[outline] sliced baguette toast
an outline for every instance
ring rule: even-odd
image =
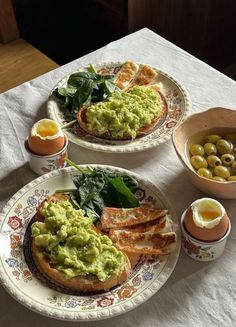
[[[113,241],[118,249],[132,253],[147,254],[151,254],[160,255],[169,254],[174,251],[176,245],[177,237],[174,232],[160,233],[150,232],[146,233],[134,232],[126,230],[111,230],[109,234],[110,237]]]
[[[126,89],[127,90],[131,88],[136,85],[143,86],[143,85],[147,85],[153,82],[155,78],[156,78],[158,74],[157,73],[154,69],[147,65],[142,65],[144,66],[140,67],[137,73],[127,86]]]
[[[118,276],[115,275],[110,277],[105,281],[101,281],[95,276],[79,276],[72,278],[67,278],[65,274],[56,269],[50,265],[50,261],[44,249],[36,245],[34,239],[32,239],[31,248],[33,258],[36,266],[39,271],[52,282],[59,285],[72,290],[87,293],[101,291],[107,291],[112,288],[124,282],[128,277],[131,271],[131,264],[129,259],[127,255],[123,252],[124,256],[124,264]],[[68,195],[56,193],[45,200],[39,207],[37,212],[35,216],[36,221],[43,221],[44,217],[41,213],[41,209],[45,201],[51,201],[56,202],[70,199]],[[94,229],[97,231],[96,226]]]
[[[130,82],[134,77],[138,71],[139,69],[139,65],[132,61],[128,61],[124,63],[119,71],[116,76],[114,81],[115,85],[121,89],[123,89],[128,86]]]
[[[102,229],[114,229],[125,228],[133,226],[137,226],[139,224],[150,222],[154,220],[160,219],[164,217],[168,212],[166,209],[162,209],[156,208],[148,204],[142,204],[138,207],[132,208],[121,208],[105,207],[102,212],[101,219]]]
[[[157,96],[160,101],[160,104],[161,110],[159,110],[156,117],[154,117],[150,124],[149,124],[144,127],[138,129],[136,137],[138,138],[146,135],[150,133],[155,127],[159,121],[161,117],[165,116],[168,110],[168,107],[167,102],[164,95],[160,92],[160,88],[158,84],[155,84],[151,85],[145,85],[146,88],[150,88]],[[87,123],[88,123],[86,115],[87,114],[87,110],[89,110],[89,107],[82,107],[77,114],[77,120],[81,128],[88,133],[97,137],[103,138],[105,139],[116,140],[111,134],[109,131],[101,134],[94,130],[92,131],[89,129]],[[132,136],[128,134],[124,134],[122,138],[117,139],[118,140],[128,140],[132,139]]]

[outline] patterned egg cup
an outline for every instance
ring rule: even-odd
[[[228,229],[225,235],[220,239],[216,241],[207,242],[196,239],[189,234],[185,228],[184,224],[184,220],[187,209],[182,215],[181,220],[182,244],[182,246],[186,254],[190,256],[192,258],[198,261],[205,262],[212,261],[220,257],[222,254],[225,248],[226,242],[231,230],[231,224],[229,219],[229,222]]]
[[[54,154],[50,155],[46,155],[40,156],[42,155],[37,155],[30,151],[27,140],[25,142],[25,148],[29,155],[29,163],[30,167],[33,171],[39,175],[42,175],[57,169],[66,167],[66,163],[67,164],[65,160],[67,157],[68,138],[65,134],[65,144],[63,148],[58,152]]]

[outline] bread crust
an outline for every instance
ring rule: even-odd
[[[110,277],[106,280],[102,282],[94,276],[79,276],[72,278],[67,278],[65,274],[56,269],[50,265],[50,261],[45,252],[42,248],[37,246],[34,239],[32,239],[31,246],[31,250],[34,262],[38,270],[46,277],[52,282],[70,290],[87,293],[101,291],[107,291],[116,286],[123,283],[128,277],[131,271],[131,264],[129,259],[127,255],[123,252],[125,260],[123,268],[118,276],[115,275]],[[43,221],[43,217],[40,212],[41,207],[45,201],[51,201],[55,202],[63,200],[68,200],[69,196],[61,194],[56,194],[51,196],[47,199],[40,205],[38,209],[35,217],[36,221]]]
[[[83,107],[78,111],[77,116],[77,120],[81,128],[89,134],[100,138],[114,140],[128,140],[132,139],[132,136],[128,134],[124,134],[122,138],[115,138],[111,136],[108,132],[101,134],[95,131],[90,131],[87,126],[87,120],[86,115],[88,108],[89,107]],[[159,121],[161,117],[162,117],[167,113],[168,109],[167,101],[166,101],[165,97],[160,91],[153,88],[152,89],[150,84],[150,88],[160,96],[162,109],[158,115],[152,120],[150,124],[149,124],[144,127],[138,129],[137,133],[136,138],[139,138],[149,134],[155,127]],[[144,86],[147,87],[149,86]]]
[[[102,290],[107,291],[116,286],[123,283],[128,277],[130,273],[131,269],[131,265],[129,260],[126,254],[124,254],[125,260],[124,267],[118,276],[112,276],[103,282],[98,280],[97,278],[92,276],[88,277],[80,276],[68,279],[64,274],[51,266],[49,260],[43,250],[35,245],[34,239],[32,242],[31,248],[34,261],[38,269],[42,273],[53,282],[58,284],[71,290],[85,292],[85,293],[101,291]]]

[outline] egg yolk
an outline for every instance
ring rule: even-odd
[[[202,217],[204,221],[211,221],[218,217],[219,217],[219,212],[217,211],[201,211],[203,212],[199,212]]]
[[[48,121],[40,123],[37,127],[37,134],[42,137],[52,136],[58,133],[58,129],[57,125],[53,122],[49,122]]]

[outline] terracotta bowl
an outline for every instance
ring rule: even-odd
[[[236,110],[216,107],[218,108],[211,108],[205,111],[191,115],[184,120],[174,131],[172,135],[172,141],[177,154],[189,175],[192,182],[199,190],[214,197],[225,199],[236,199],[236,181],[226,182],[221,182],[205,178],[198,175],[195,171],[190,162],[189,150],[190,146],[201,141],[206,135],[215,133],[223,135],[227,133],[236,132]]]

